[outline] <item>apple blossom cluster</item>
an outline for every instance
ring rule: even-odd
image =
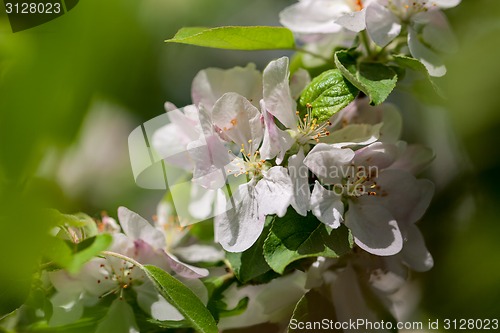
[[[408,270],[424,272],[435,264],[417,225],[432,201],[434,183],[417,177],[433,160],[434,152],[420,144],[402,141],[404,117],[390,96],[403,79],[408,86],[420,79],[438,91],[432,77],[446,74],[442,55],[457,48],[453,34],[442,10],[458,5],[461,0],[301,0],[280,12],[281,27],[221,27],[214,36],[212,29],[188,28],[169,41],[205,46],[251,50],[288,48],[297,51],[292,58],[282,57],[270,61],[261,72],[255,64],[227,69],[211,68],[201,70],[192,81],[192,104],[181,108],[165,103],[167,124],[156,127],[147,144],[150,159],[159,155],[164,176],[183,185],[171,184],[151,223],[125,207],[118,208],[118,221],[106,215],[94,220],[84,214],[68,215],[52,211],[54,242],[44,255],[46,260],[39,270],[30,299],[14,320],[20,330],[82,328],[89,332],[155,332],[164,329],[213,333],[262,324],[271,325],[274,332],[294,332],[287,324],[294,318],[304,319],[320,307],[336,321],[362,320],[400,320],[401,304],[395,292],[407,286]],[[289,41],[273,39],[278,34]]]

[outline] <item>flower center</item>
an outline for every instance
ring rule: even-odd
[[[240,149],[241,157],[238,157],[238,160],[235,164],[237,168],[235,169],[229,169],[228,173],[232,174],[236,177],[244,174],[249,176],[249,178],[258,177],[259,179],[263,172],[269,168],[269,167],[265,160],[260,158],[260,153],[257,149],[254,153],[247,152],[243,144],[242,144]],[[248,140],[248,143],[251,144],[253,140]]]
[[[118,271],[113,266],[110,262],[107,265],[103,264],[100,265],[102,277],[101,279],[97,279],[96,283],[100,284],[105,281],[110,281],[115,282],[116,286],[107,292],[99,296],[99,298],[103,298],[111,294],[115,294],[120,293],[120,299],[124,298],[123,297],[123,291],[131,287],[134,282],[132,275],[135,265],[125,261],[124,260],[122,264]]]
[[[436,4],[429,1],[423,0],[388,0],[387,8],[391,10],[394,14],[401,18],[401,19],[406,20],[412,16],[420,12],[428,11],[429,7],[436,6]]]
[[[307,104],[307,113],[302,119],[298,116],[298,131],[296,139],[299,144],[304,145],[308,143],[315,143],[319,142],[319,139],[330,135],[330,133],[327,129],[327,127],[332,125],[329,120],[321,124],[317,124],[317,119],[312,117],[311,113],[312,111],[312,106],[309,104]],[[297,110],[296,115],[300,114]]]

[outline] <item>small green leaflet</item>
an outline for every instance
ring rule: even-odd
[[[409,69],[420,73],[424,75],[424,76],[431,85],[434,90],[438,96],[444,98],[444,95],[442,91],[436,83],[429,74],[425,66],[418,60],[414,58],[403,55],[393,55],[392,57],[394,62],[399,66],[405,69]]]
[[[281,27],[261,26],[227,26],[214,28],[200,27],[188,27],[180,29],[173,38],[167,40],[164,42],[186,44],[214,48],[236,50],[261,50],[284,49],[295,49],[295,44],[294,37],[292,32],[286,28]]]
[[[197,332],[204,333],[218,333],[218,329],[214,318],[205,306],[195,294],[187,287],[179,281],[163,270],[153,265],[146,265],[142,267],[148,278],[152,281],[156,288],[164,298],[178,310]]]
[[[331,300],[327,298],[331,293],[321,290],[312,289],[305,294],[304,294],[296,305],[288,328],[287,333],[296,333],[305,331],[293,326],[292,322],[299,322],[304,323],[311,322],[320,322],[323,320],[329,320],[336,322],[337,320],[334,306]],[[329,332],[343,332],[340,330],[329,330]]]
[[[357,88],[355,87],[345,79],[340,71],[336,69],[332,69],[324,72],[312,80],[310,84],[303,91],[299,101],[301,106],[305,109],[309,104],[312,108],[312,117],[318,119],[319,123],[327,121],[329,118],[342,109],[355,99],[359,92]]]
[[[368,96],[372,105],[378,105],[384,102],[392,91],[396,86],[398,78],[396,72],[389,67],[381,63],[373,62],[358,62],[358,60],[346,51],[339,51],[335,53],[334,61],[337,67],[350,82]]]
[[[327,257],[336,258],[349,252],[353,245],[353,241],[352,236],[347,228],[343,225],[337,229],[331,229],[311,215],[304,217],[300,215],[291,208],[283,218],[276,218],[272,224],[270,233],[264,244],[264,257],[271,268],[277,273],[282,274],[290,263],[303,258],[322,256]]]

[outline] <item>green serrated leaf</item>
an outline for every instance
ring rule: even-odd
[[[79,271],[82,266],[88,261],[95,257],[101,252],[107,249],[111,244],[113,239],[111,235],[107,234],[100,234],[90,239],[88,239],[85,241],[91,244],[85,244],[82,250],[74,254],[70,263],[66,266],[67,270],[71,273],[75,273]]]
[[[396,86],[398,78],[396,72],[389,67],[381,63],[373,62],[358,62],[356,58],[346,51],[339,51],[335,53],[334,61],[337,67],[350,82],[368,96],[372,105],[378,105],[384,102],[392,91]]]
[[[271,268],[277,273],[282,274],[290,263],[303,258],[322,256],[327,257],[336,258],[349,252],[353,245],[353,241],[352,236],[347,228],[343,225],[337,229],[331,229],[310,214],[306,217],[301,216],[291,208],[283,218],[276,218],[272,224],[270,232],[264,244],[264,257]]]
[[[299,101],[301,106],[305,109],[309,104],[312,108],[312,117],[318,119],[319,123],[326,121],[337,112],[341,110],[354,100],[359,92],[358,89],[346,80],[344,78],[339,70],[335,69],[332,69],[324,72],[312,80],[310,84],[303,91]]]
[[[271,270],[264,257],[263,252],[263,248],[264,242],[270,230],[270,226],[275,217],[276,216],[268,216],[266,219],[266,226],[257,241],[246,251],[238,253],[226,252],[226,258],[229,262],[236,277],[240,282],[245,283],[257,277],[266,273]]]
[[[180,29],[173,38],[167,40],[164,42],[186,44],[213,48],[237,50],[261,50],[284,49],[295,49],[295,43],[293,34],[289,29],[281,27],[259,26],[228,26],[215,28],[199,27],[190,27]]]
[[[162,296],[179,311],[197,332],[204,333],[218,333],[218,329],[215,321],[212,315],[195,294],[187,287],[179,281],[163,270],[155,266],[149,265],[143,266],[144,271],[148,277],[153,283]]]
[[[396,64],[402,68],[409,69],[419,73],[423,74],[426,79],[430,84],[439,97],[444,98],[444,95],[442,91],[433,79],[429,74],[425,66],[418,60],[414,58],[403,55],[393,55],[393,60]]]

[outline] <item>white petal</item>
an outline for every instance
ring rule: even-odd
[[[111,305],[108,311],[105,316],[100,322],[96,329],[95,333],[139,333],[139,329],[135,320],[135,315],[130,305],[126,301],[117,298]]]
[[[446,68],[441,58],[434,51],[430,49],[419,40],[418,33],[413,29],[409,27],[408,41],[408,45],[412,56],[422,62],[431,76],[440,77],[446,75]]]
[[[179,247],[175,249],[175,254],[180,258],[185,261],[192,262],[208,262],[210,263],[215,262],[222,261],[225,257],[224,251],[217,247],[210,245],[193,244],[193,245],[183,247]]]
[[[309,187],[308,178],[309,175],[307,166],[303,163],[305,156],[302,148],[301,147],[298,153],[289,157],[288,162],[288,166],[289,172],[292,182],[294,188],[293,192],[293,196],[291,204],[296,211],[298,213],[303,216],[306,216],[308,211],[310,207],[310,202],[311,192]]]
[[[84,308],[83,303],[80,299],[80,293],[72,294],[58,292],[51,297],[52,309],[52,315],[49,321],[49,326],[57,326],[66,325],[75,322],[82,317]]]
[[[210,68],[200,71],[193,80],[192,87],[192,100],[195,105],[203,104],[210,112],[215,103],[221,96],[227,92],[235,92],[245,97],[257,107],[259,101],[262,97],[262,77],[260,72],[256,68],[254,64],[248,64],[245,68],[237,67],[227,70],[215,68]]]
[[[403,243],[402,236],[396,221],[390,213],[384,207],[377,205],[366,205],[357,203],[351,200],[349,203],[349,209],[346,214],[345,219],[345,224],[351,231],[355,239],[356,244],[368,252],[380,256],[388,256],[393,255],[401,251]]]
[[[420,20],[422,24],[425,24],[422,30],[422,39],[434,50],[443,53],[456,53],[458,49],[458,43],[445,15],[440,11],[429,11],[415,15],[413,19],[416,21]]]
[[[318,0],[302,0],[297,3],[286,8],[280,13],[280,23],[284,26],[295,32],[302,33],[334,33],[339,31],[343,28],[334,22],[334,19],[346,11],[346,6],[340,6],[342,1]]]
[[[160,231],[156,229],[147,221],[136,213],[124,207],[118,207],[118,217],[123,230],[125,234],[133,240],[140,239],[146,242],[154,248],[164,248],[166,245],[165,237]]]
[[[239,186],[237,191],[233,192],[233,195],[226,204],[227,210],[219,215],[215,216],[214,223],[216,238],[225,250],[231,252],[243,252],[254,244],[260,235],[264,227],[265,216],[259,213],[255,187],[255,180],[251,180],[250,182]]]
[[[328,226],[332,228],[338,228],[343,220],[344,205],[341,200],[341,195],[329,190],[325,189],[320,183],[316,181],[311,197],[311,210],[314,215],[322,222]]]
[[[293,184],[286,168],[279,166],[275,166],[264,172],[263,173],[263,178],[259,180],[255,188],[258,202],[258,209],[259,215],[276,215],[280,217],[284,216],[292,200],[293,192]]]
[[[289,74],[288,65],[289,61],[287,57],[283,57],[269,63],[269,65],[264,69],[263,76],[263,97],[267,111],[273,115],[284,125],[288,128],[293,130],[297,128],[296,109],[296,102],[292,99],[289,84]]]
[[[429,165],[431,161],[435,158],[434,152],[430,148],[420,145],[416,144],[405,147],[404,151],[399,155],[397,159],[390,167],[390,169],[400,169],[405,170],[415,175],[419,173]]]
[[[355,155],[353,150],[346,148],[338,148],[327,144],[319,143],[309,152],[304,160],[304,164],[317,176],[321,179],[324,184],[333,184],[338,183],[342,176],[345,167],[350,164]]]
[[[447,8],[451,8],[456,6],[461,3],[461,0],[433,0],[432,3],[432,4],[436,4],[438,7],[446,9]]]
[[[381,47],[385,46],[400,34],[402,27],[398,17],[390,10],[383,6],[377,3],[371,3],[366,9],[366,28],[369,35],[374,42]]]
[[[363,10],[351,12],[342,15],[334,21],[336,23],[351,31],[356,32],[360,32],[366,28],[365,18],[366,8],[361,9]]]
[[[341,129],[330,132],[329,136],[322,140],[323,142],[328,143],[335,144],[335,146],[340,148],[345,147],[349,147],[363,145],[367,145],[376,141],[377,141],[380,135],[380,131],[383,123],[373,125],[365,124],[350,124],[346,126]]]
[[[398,153],[398,149],[396,145],[392,144],[384,143],[380,142],[376,142],[372,144],[356,151],[355,154],[354,162],[356,166],[363,166],[367,168],[372,167],[376,167],[378,171],[386,168],[395,162]]]
[[[137,294],[137,300],[138,304],[142,310],[149,314],[155,319],[165,321],[163,320],[168,320],[177,321],[185,319],[176,308],[169,303],[162,297],[151,283],[148,281],[143,284],[139,286],[133,287]]]
[[[214,105],[212,117],[214,123],[222,132],[226,136],[236,143],[239,146],[243,145],[246,153],[253,154],[259,147],[263,137],[263,121],[261,121],[261,115],[258,109],[253,106],[247,99],[242,96],[235,93],[226,93]]]
[[[432,256],[426,248],[424,239],[422,235],[418,229],[414,224],[410,224],[405,227],[405,241],[401,255],[404,263],[409,266],[413,270],[419,272],[424,272],[430,270],[433,266],[434,262]]]

